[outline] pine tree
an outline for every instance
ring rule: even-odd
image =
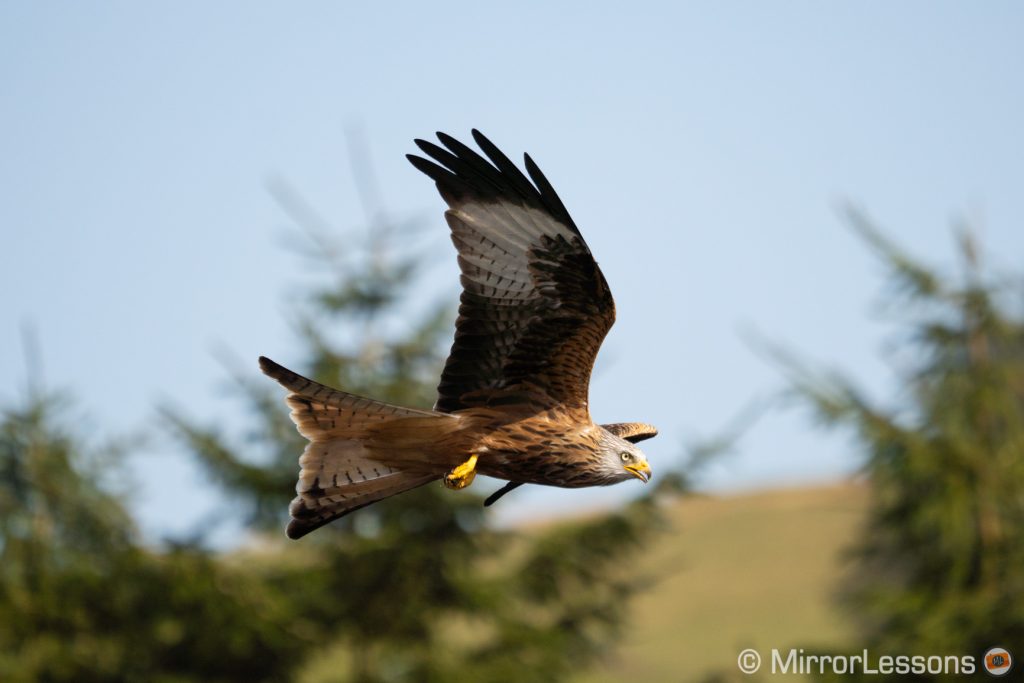
[[[113,484],[111,475],[123,476],[126,448],[139,446],[135,439],[122,444],[90,446],[88,437],[72,427],[70,404],[53,394],[36,392],[20,405],[6,408],[0,420],[0,679],[6,683],[156,681],[284,681],[308,645],[306,640],[281,628],[282,607],[259,574],[236,570],[202,549],[184,546],[157,552],[145,548],[122,502],[124,492]]]
[[[962,278],[948,277],[918,262],[882,236],[860,214],[853,214],[854,223],[888,268],[894,284],[889,309],[897,312],[904,332],[898,339],[903,365],[898,370],[900,390],[890,407],[871,401],[850,379],[808,371],[806,364],[780,354],[799,394],[827,424],[851,430],[864,453],[864,470],[872,492],[867,524],[853,551],[854,567],[842,601],[860,624],[863,644],[878,654],[972,654],[980,666],[982,653],[996,645],[1024,658],[1024,332],[1019,281],[999,280],[982,268],[974,241],[964,232],[958,246],[964,270]]]

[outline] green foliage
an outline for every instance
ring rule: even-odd
[[[1024,463],[1024,320],[1019,302],[979,267],[976,248],[966,234],[960,242],[965,274],[961,283],[922,265],[883,238],[865,219],[854,215],[855,224],[888,266],[895,286],[892,301],[908,330],[902,338],[899,407],[888,408],[869,401],[853,382],[838,376],[822,377],[782,354],[798,392],[828,424],[851,428],[865,455],[865,469],[874,496],[868,524],[854,548],[855,570],[844,593],[844,603],[861,623],[864,644],[881,653],[924,654],[980,654],[995,644],[1024,655]]]
[[[285,680],[301,649],[302,640],[281,631],[279,618],[284,603],[260,589],[261,577],[225,566],[207,553],[185,547],[157,554],[140,547],[135,529],[118,496],[102,484],[102,473],[124,464],[118,449],[104,447],[91,452],[82,447],[83,438],[64,426],[66,408],[53,396],[33,396],[23,408],[5,411],[0,428],[0,679],[6,682],[63,681],[216,681]]]

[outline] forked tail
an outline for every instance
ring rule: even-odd
[[[337,518],[378,501],[436,480],[445,473],[444,465],[431,464],[430,455],[436,439],[453,430],[457,418],[441,413],[405,408],[357,396],[322,385],[299,375],[264,357],[259,357],[260,369],[290,391],[286,401],[292,409],[291,416],[301,434],[310,441],[299,460],[300,470],[295,497],[289,507],[291,518],[286,532],[290,538],[297,539]]]

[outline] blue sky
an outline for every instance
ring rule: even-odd
[[[0,253],[0,401],[14,400],[26,383],[20,328],[29,321],[40,339],[47,383],[77,396],[89,434],[154,430],[150,445],[136,457],[139,489],[132,503],[150,535],[182,531],[219,503],[198,469],[156,428],[155,403],[168,399],[229,427],[238,423],[237,406],[224,398],[226,374],[213,350],[224,347],[243,360],[266,354],[286,363],[299,352],[286,315],[304,266],[282,243],[295,237],[266,184],[280,178],[300,190],[340,233],[363,224],[345,130],[359,127],[390,215],[423,217],[433,227],[431,296],[457,297],[457,271],[434,188],[403,159],[414,139],[441,129],[464,138],[478,126],[514,158],[528,150],[549,176],[586,236],[616,294],[620,319],[606,342],[592,389],[592,410],[599,421],[642,419],[658,424],[663,434],[646,449],[655,465],[676,460],[685,440],[714,433],[751,400],[779,390],[780,374],[744,342],[744,329],[787,343],[825,364],[840,366],[880,397],[893,386],[880,352],[889,329],[878,318],[882,270],[842,222],[837,207],[848,201],[864,208],[899,242],[928,260],[952,269],[951,224],[962,217],[974,222],[993,266],[1021,269],[1024,252],[1024,80],[1024,11],[1018,3],[495,3],[5,3],[0,8],[0,222],[4,247]],[[716,490],[831,479],[855,470],[857,456],[844,439],[817,431],[804,413],[770,412],[745,436],[738,453],[711,466],[703,481]],[[521,491],[503,501],[506,517],[612,503],[636,492],[629,484],[598,492]]]

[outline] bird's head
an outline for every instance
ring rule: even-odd
[[[652,472],[645,455],[636,445],[602,428],[601,449],[601,467],[606,477],[613,482],[619,482],[634,477],[638,478],[644,482],[648,482],[652,476]]]

